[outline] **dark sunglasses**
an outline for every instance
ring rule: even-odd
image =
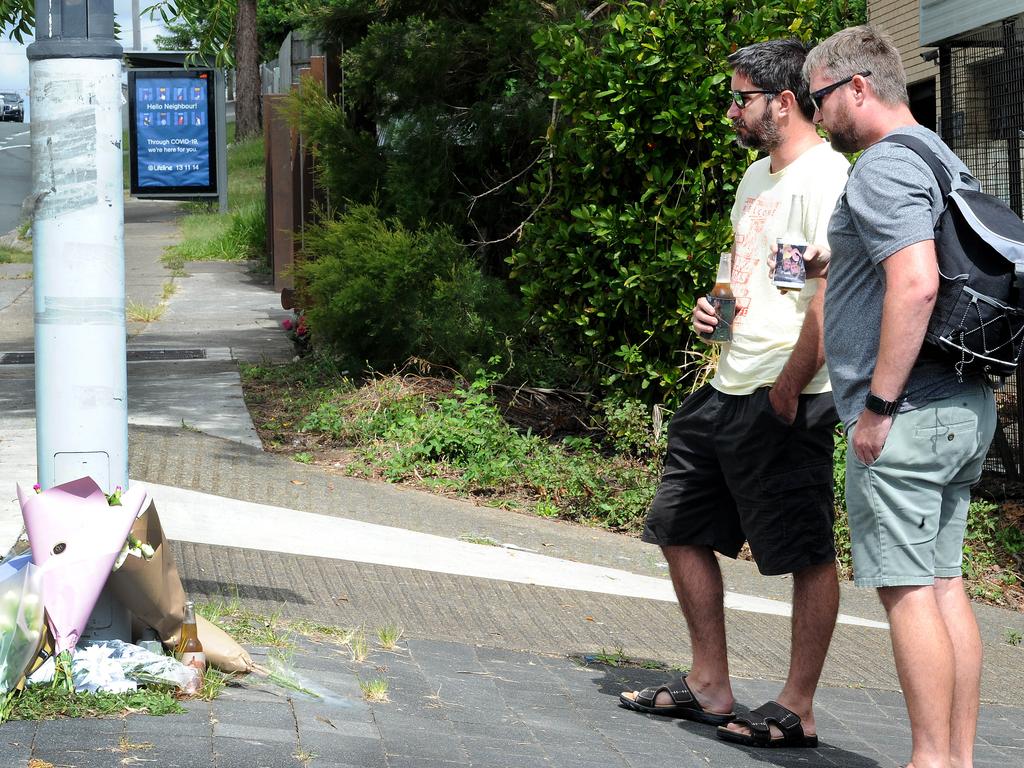
[[[733,103],[740,109],[744,109],[747,104],[747,96],[762,94],[770,97],[779,93],[778,91],[766,90],[732,90],[731,95]]]
[[[855,73],[843,79],[810,93],[810,98],[816,110],[820,111],[824,98],[829,94],[852,81],[854,77],[859,76],[866,77],[871,75],[871,70],[866,70],[861,72]]]

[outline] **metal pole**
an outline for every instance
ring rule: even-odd
[[[33,262],[35,317],[35,379],[38,481],[44,488],[89,475],[107,492],[128,485],[126,348],[121,99],[121,47],[114,38],[113,0],[36,0],[36,41],[29,46],[33,199]],[[113,630],[116,636],[129,634],[127,611],[121,609],[123,626]],[[109,605],[105,609],[113,616],[119,612]]]
[[[138,51],[142,50],[141,42],[140,7],[139,0],[132,0],[133,37],[133,50]]]

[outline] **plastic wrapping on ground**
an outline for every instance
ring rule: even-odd
[[[170,685],[186,691],[198,689],[199,683],[199,673],[195,668],[187,666],[170,656],[154,653],[139,646],[116,640],[105,640],[76,649],[72,657],[72,675],[76,692],[105,692],[116,693],[134,690],[141,685]],[[52,680],[55,662],[52,657],[29,678],[29,685],[46,683]]]
[[[41,571],[32,563],[30,553],[8,559],[0,565],[0,693],[4,693],[17,686],[29,666],[38,652],[44,629],[44,615],[42,595],[43,584]]]

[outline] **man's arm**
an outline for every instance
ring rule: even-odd
[[[772,407],[780,417],[791,423],[795,420],[797,412],[800,394],[821,368],[825,361],[823,335],[825,280],[821,280],[818,290],[808,305],[797,341],[781,373],[769,392],[769,397]]]
[[[935,301],[939,283],[934,241],[926,240],[908,246],[893,254],[882,262],[886,283],[882,312],[878,356],[871,382],[871,392],[886,400],[896,400],[902,395],[911,370],[920,352]],[[892,423],[892,417],[885,417],[864,409],[858,420],[853,439],[854,452],[863,463],[869,464],[876,460],[882,449]]]

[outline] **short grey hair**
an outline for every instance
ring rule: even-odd
[[[807,56],[803,66],[803,73],[807,81],[816,72],[834,82],[860,72],[870,71],[871,75],[867,81],[880,101],[890,105],[909,104],[905,72],[899,51],[889,35],[870,25],[864,25],[841,30],[816,46]]]

